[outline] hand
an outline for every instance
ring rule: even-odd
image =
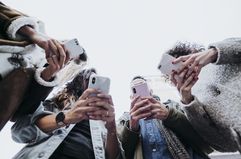
[[[146,97],[141,99],[148,99],[149,103],[149,107],[151,108],[151,116],[147,118],[150,119],[155,119],[164,120],[168,117],[169,113],[168,107],[167,109],[166,106],[162,104],[158,101],[156,100],[152,97]]]
[[[48,36],[38,32],[33,28],[27,25],[25,25],[18,30],[17,33],[23,36],[30,42],[36,44],[40,47],[44,49],[46,54],[46,59],[47,59],[53,55],[56,55],[57,57],[60,68],[64,67],[64,63],[65,65],[69,60],[69,56],[68,56],[64,47],[63,44],[62,44],[58,41],[49,37]]]
[[[45,50],[48,64],[50,64],[42,71],[41,76],[44,80],[48,81],[53,78],[56,74],[57,73],[58,73],[60,69],[64,67],[64,66],[70,59],[68,54],[65,54],[66,51],[62,50],[64,49],[57,40],[52,39],[50,40],[44,41],[46,40],[40,40],[37,42],[39,46],[42,46]],[[54,52],[49,51],[54,49],[53,48],[59,48]],[[54,42],[56,45],[55,47],[53,44]]]
[[[177,70],[177,74],[178,73],[182,72],[185,68],[188,68],[188,73],[187,71],[186,77],[190,76],[190,75],[194,70],[198,75],[200,72],[202,67],[203,67],[210,63],[215,61],[217,59],[217,55],[218,53],[216,49],[212,48],[198,53],[189,54],[191,55],[182,56],[178,58],[173,61],[173,65],[174,64],[178,63],[182,61],[185,63],[183,63],[184,65]]]
[[[187,74],[187,68],[186,71],[184,69],[184,74],[180,73],[182,74],[179,75],[173,72],[171,76],[171,80],[174,85],[175,85],[181,96],[181,101],[185,104],[189,104],[192,100],[193,102],[193,96],[191,92],[192,87],[194,86],[198,79],[198,78],[197,74],[193,73],[187,78],[184,78],[186,79],[179,81],[175,79],[183,79],[183,75],[184,77],[186,72]]]
[[[91,103],[100,101],[100,99],[96,97],[90,97],[90,95],[94,93],[98,93],[100,92],[94,89],[88,89],[83,92],[83,93],[75,103],[73,107],[67,112],[66,111],[65,117],[65,122],[66,124],[70,124],[77,123],[85,119],[89,119],[88,113],[93,112],[100,110],[100,108],[98,107],[91,107],[90,105]]]
[[[145,118],[150,117],[151,115],[148,99],[142,100],[139,96],[137,97],[136,97],[132,100],[131,105],[130,115],[131,117],[129,122],[129,126],[132,131],[138,131],[139,129],[139,120]]]
[[[99,99],[100,100],[90,103],[89,106],[94,107],[100,108],[98,110],[88,113],[89,119],[96,120],[101,120],[106,122],[106,127],[108,130],[111,129],[115,129],[115,125],[113,128],[113,126],[115,122],[115,110],[113,104],[112,97],[109,95],[101,93],[98,93],[96,97],[94,97]]]
[[[69,56],[62,43],[61,43],[57,40],[51,38],[45,35],[37,33],[35,33],[32,37],[31,35],[31,40],[40,47],[45,50],[46,55],[46,59],[50,58],[55,55],[56,56],[55,63],[58,63],[59,67],[62,68],[63,68],[65,64],[69,61]]]

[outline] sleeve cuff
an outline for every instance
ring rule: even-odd
[[[221,58],[220,49],[215,46],[210,45],[208,48],[210,49],[213,48],[217,50],[217,58],[215,62],[212,63],[214,64],[219,64],[219,62]]]
[[[44,80],[43,78],[42,80],[41,73],[45,68],[38,68],[35,73],[35,80],[41,85],[48,87],[54,87],[58,85],[59,84],[59,80],[57,76],[55,77],[53,81],[49,82]]]
[[[11,22],[11,23],[7,30],[7,34],[9,37],[9,38],[13,39],[18,40],[22,39],[20,35],[17,35],[17,31],[22,27],[26,25],[30,25],[31,26],[37,31],[39,31],[39,29],[38,24],[36,19],[31,17],[21,17]]]
[[[181,101],[180,100],[180,105],[183,107],[189,107],[198,102],[198,100],[196,96],[192,96],[194,97],[193,102],[192,100],[189,104],[185,104]]]

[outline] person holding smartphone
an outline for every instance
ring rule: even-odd
[[[241,108],[240,104],[241,94],[240,95],[241,85],[240,81],[241,77],[241,38],[230,38],[209,45],[208,49],[204,49],[204,47],[196,44],[179,42],[172,48],[165,53],[177,58],[173,63],[179,63],[181,60],[183,64],[178,70],[173,72],[170,79],[177,88],[181,96],[181,104],[190,122],[197,132],[215,149],[222,152],[233,152],[237,151],[241,152],[241,120],[240,116]],[[191,82],[190,86],[185,86],[184,84],[193,73],[195,74],[197,81]],[[175,77],[179,77],[177,81]]]
[[[71,60],[68,54],[62,43],[54,38],[48,36],[45,32],[44,23],[37,19],[29,16],[6,5],[0,2],[0,80],[0,131],[8,120],[12,117],[12,121],[25,114],[32,113],[36,110],[35,106],[39,105],[41,101],[45,99],[54,87],[59,84],[59,79],[56,74]],[[82,61],[86,61],[86,55],[82,57]],[[27,85],[27,88],[21,87]]]
[[[29,143],[22,150],[13,157],[17,159],[34,158],[41,158],[39,157],[54,159],[93,159],[98,158],[94,152],[93,143],[98,141],[92,141],[92,135],[90,131],[91,127],[89,120],[100,120],[105,122],[105,129],[102,129],[103,145],[105,152],[105,159],[120,159],[124,157],[120,144],[117,138],[115,120],[114,108],[111,96],[93,88],[88,88],[89,79],[91,75],[96,73],[95,69],[87,69],[80,72],[71,82],[67,83],[66,87],[55,96],[41,104],[34,114],[23,117],[16,122],[12,128],[12,134],[14,141],[22,143]],[[103,149],[100,145],[99,150]],[[93,96],[94,93],[97,96]]]
[[[144,158],[153,159],[158,159],[163,158],[168,159],[172,159],[181,158],[179,159],[191,158],[195,159],[208,158],[207,154],[213,151],[208,145],[198,134],[192,127],[186,118],[184,112],[180,109],[179,104],[173,101],[169,100],[167,102],[161,103],[159,97],[150,93],[150,90],[142,90],[141,92],[149,91],[149,93],[142,93],[145,94],[149,94],[149,96],[139,96],[135,95],[132,99],[131,105],[129,113],[125,113],[119,120],[118,128],[122,144],[125,151],[126,158],[131,159],[140,159]],[[137,76],[133,80],[131,85],[136,84],[139,86],[131,88],[137,88],[133,93],[137,92],[141,89],[140,83],[145,83],[146,81],[143,77]]]

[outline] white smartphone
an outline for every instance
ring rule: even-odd
[[[132,93],[133,97],[138,97],[136,96],[145,97],[151,96],[151,93],[147,83],[145,82],[139,82],[137,83],[132,85],[131,88]]]
[[[110,83],[110,79],[107,77],[100,76],[95,74],[92,74],[90,77],[89,81],[88,88],[93,88],[101,90],[101,92],[106,93],[104,94],[109,94]]]
[[[182,66],[183,64],[183,62],[180,62],[176,64],[172,64],[172,61],[176,59],[176,58],[170,55],[165,53],[164,55],[163,53],[161,60],[159,64],[159,67],[158,67],[161,72],[166,75],[171,75],[172,71],[172,70],[176,70]]]
[[[70,56],[70,60],[72,58],[77,58],[82,54],[85,52],[82,46],[80,46],[78,41],[75,37],[74,39],[64,42],[64,46],[68,52]]]

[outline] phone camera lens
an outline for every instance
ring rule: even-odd
[[[136,89],[134,88],[132,89],[134,94],[136,93]]]
[[[93,79],[92,77],[92,84],[94,84],[96,80],[95,76]]]

